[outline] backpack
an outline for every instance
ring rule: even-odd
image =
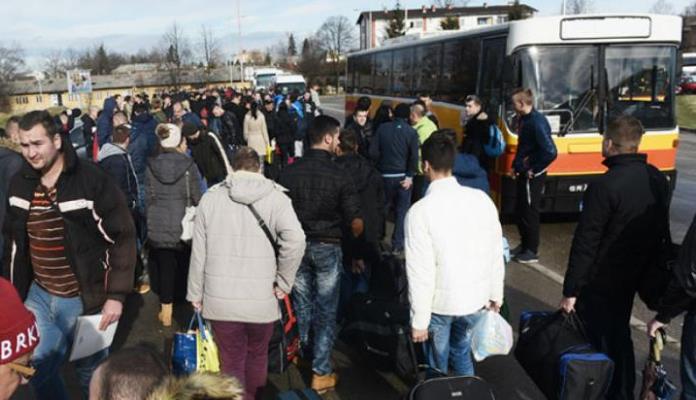
[[[501,131],[496,124],[491,124],[489,127],[489,138],[488,142],[484,144],[483,148],[487,156],[494,158],[500,156],[504,152],[506,145]]]

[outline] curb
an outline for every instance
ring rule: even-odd
[[[517,264],[525,266],[529,266],[537,272],[545,276],[558,284],[562,286],[564,279],[561,275],[547,267],[543,266],[542,264],[538,263],[521,264],[517,263]],[[630,326],[641,331],[646,331],[647,323],[643,321],[632,315],[631,314]],[[681,349],[681,342],[675,338],[671,336],[667,335],[666,342],[673,346],[677,349]]]
[[[692,134],[696,133],[696,128],[693,128],[679,127],[680,134],[681,132],[692,133]]]

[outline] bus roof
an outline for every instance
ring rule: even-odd
[[[545,45],[587,43],[664,42],[680,44],[682,34],[682,18],[677,16],[650,14],[587,14],[585,15],[576,15],[536,17],[480,28],[438,35],[420,39],[409,40],[372,49],[363,50],[350,53],[348,57],[359,56],[418,45],[438,42],[456,38],[476,36],[492,36],[509,33],[507,45],[507,54],[511,54],[518,47],[530,45]]]
[[[556,16],[530,19],[511,22],[507,46],[508,55],[521,46],[586,43],[608,43],[655,42],[680,44],[682,35],[682,18],[677,16],[649,14],[587,14],[589,15]]]

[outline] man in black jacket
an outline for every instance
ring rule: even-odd
[[[657,314],[647,327],[649,336],[655,337],[656,331],[666,325],[674,318],[686,311],[682,328],[681,349],[681,369],[682,399],[689,400],[696,399],[696,216],[695,216],[682,243],[677,263],[674,268],[674,275],[665,294],[662,299]]]
[[[223,181],[231,171],[230,163],[226,153],[220,140],[215,133],[207,131],[206,126],[198,126],[188,123],[184,123],[182,127],[182,133],[186,140],[194,160],[209,187]]]
[[[216,131],[226,149],[235,149],[243,145],[244,141],[240,125],[235,114],[229,111],[225,111],[219,104],[215,104],[212,109],[213,116],[218,119],[219,123],[210,124],[213,126],[218,126],[218,131]],[[228,155],[234,152],[227,151]]]
[[[610,169],[590,185],[583,199],[583,208],[574,236],[563,288],[563,299],[560,305],[565,312],[576,311],[585,324],[590,340],[598,350],[608,355],[615,362],[615,370],[607,399],[634,399],[635,363],[629,323],[634,299],[641,277],[658,250],[662,235],[661,228],[667,224],[668,184],[663,174],[647,162],[647,155],[637,153],[644,129],[639,121],[633,117],[623,116],[608,124],[602,145],[604,164]]]
[[[337,308],[339,299],[339,287],[342,262],[341,240],[343,236],[344,227],[348,227],[354,237],[362,235],[363,227],[359,199],[350,176],[331,159],[339,142],[339,121],[327,116],[318,116],[313,121],[308,131],[311,148],[304,157],[284,169],[280,174],[279,183],[288,190],[295,210],[304,230],[307,240],[305,255],[298,271],[292,295],[297,315],[301,342],[307,347],[311,326],[314,332],[312,388],[321,393],[332,390],[337,382],[337,377],[332,368],[330,358],[335,337]]]
[[[26,163],[12,180],[9,192],[9,205],[4,225],[5,250],[3,260],[4,276],[10,279],[36,318],[42,339],[33,356],[37,372],[31,382],[37,399],[68,399],[60,374],[61,367],[71,346],[79,316],[101,313],[99,329],[103,330],[120,318],[125,298],[132,290],[136,250],[135,229],[124,196],[109,176],[97,165],[77,158],[68,138],[60,135],[50,113],[43,111],[33,111],[23,116],[20,122],[20,142]],[[108,349],[76,361],[75,366],[81,388],[86,398],[91,375],[98,363],[106,357]]]
[[[357,135],[356,136],[359,154],[369,159],[369,149],[373,134],[372,129],[372,124],[369,118],[369,110],[356,109],[348,122],[346,123],[344,128],[354,131]]]
[[[127,150],[130,140],[130,128],[126,125],[120,125],[115,127],[112,136],[112,142],[106,144],[100,149],[97,160],[99,164],[114,180],[126,197],[127,204],[131,210],[135,210],[139,202],[139,182],[129,154]]]
[[[408,104],[399,104],[394,111],[394,121],[382,124],[377,131],[369,149],[372,160],[376,162],[377,168],[382,173],[385,193],[385,206],[388,210],[393,208],[395,213],[395,225],[392,240],[392,252],[397,255],[402,255],[404,247],[404,220],[411,203],[413,176],[418,172],[419,146],[419,139],[416,131],[410,125],[408,121],[410,109]]]
[[[85,146],[86,153],[88,161],[93,159],[93,146],[96,130],[96,123],[98,116],[99,108],[96,106],[90,106],[87,113],[83,114],[81,117],[82,123],[83,121],[82,129]]]

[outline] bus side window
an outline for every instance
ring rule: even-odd
[[[444,47],[442,73],[438,87],[438,98],[450,102],[463,104],[467,95],[476,94],[476,83],[478,75],[478,70],[480,47],[480,38],[464,38],[445,42]]]
[[[435,43],[433,44],[418,46],[416,49],[415,62],[413,74],[413,90],[414,94],[423,93],[437,93],[438,77],[441,73],[441,65],[442,43]]]
[[[484,102],[488,105],[487,110],[494,115],[497,114],[498,108],[503,99],[503,69],[505,54],[506,38],[496,38],[483,40],[479,83],[478,92]]]
[[[390,85],[391,81],[392,61],[392,57],[393,51],[383,51],[385,52],[380,52],[375,55],[374,82],[374,90],[375,94],[381,94],[379,95],[389,94],[391,90]]]
[[[411,90],[413,58],[413,48],[405,48],[403,49],[395,50],[393,57],[393,73],[392,95],[396,97],[407,97],[411,95]]]

